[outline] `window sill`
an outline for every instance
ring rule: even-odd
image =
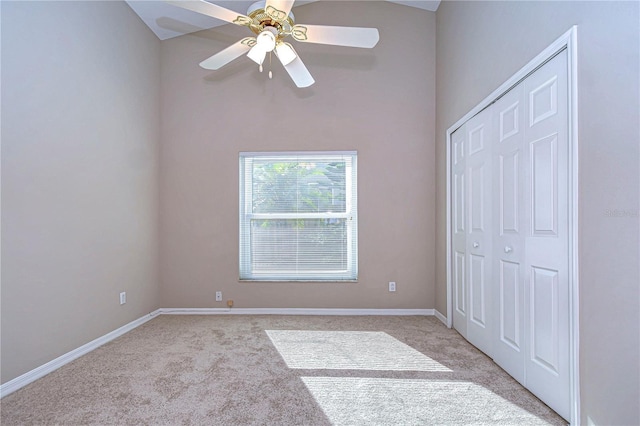
[[[333,280],[303,279],[293,279],[289,280],[273,279],[238,279],[238,283],[317,283],[321,284],[340,283],[358,283],[358,279],[352,280],[348,279],[342,280]]]

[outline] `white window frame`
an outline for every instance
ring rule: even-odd
[[[329,151],[317,152],[239,152],[239,281],[289,281],[336,282],[343,281],[356,282],[358,273],[357,202],[357,151]],[[257,219],[333,219],[346,219],[347,229],[347,268],[338,270],[299,271],[292,270],[266,271],[252,270],[251,249],[251,221]],[[298,160],[306,162],[321,161],[346,161],[345,211],[333,213],[322,212],[314,213],[253,213],[252,208],[252,174],[253,160],[258,158],[289,162]]]

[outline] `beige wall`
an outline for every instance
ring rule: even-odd
[[[165,307],[224,307],[225,303],[213,301],[216,289],[223,292],[224,299],[234,299],[236,307],[351,308],[433,308],[435,167],[434,163],[435,65],[435,13],[384,2],[319,2],[295,8],[296,22],[354,26],[372,26],[380,29],[380,41],[373,51],[296,43],[295,47],[317,82],[304,91],[295,88],[279,62],[273,65],[274,77],[271,81],[244,57],[217,72],[200,69],[197,63],[248,34],[245,29],[231,25],[162,42],[161,238],[161,305]],[[359,178],[359,283],[238,283],[238,152],[272,150],[358,150]],[[388,281],[397,281],[398,289],[395,294],[387,291]]]
[[[124,2],[12,2],[2,1],[2,245],[1,366],[3,383],[115,329],[157,308],[158,195],[157,188],[159,113],[159,42]],[[119,306],[119,291],[127,291],[127,305]]]
[[[588,424],[630,425],[640,423],[638,408],[639,393],[639,238],[639,79],[639,4],[635,2],[446,2],[441,4],[437,13],[437,113],[436,142],[438,177],[437,203],[436,307],[441,313],[446,313],[445,231],[445,131],[457,120],[574,24],[578,24],[579,194],[580,354],[582,421]],[[621,217],[611,217],[606,211],[622,211]]]

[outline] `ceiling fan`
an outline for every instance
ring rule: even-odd
[[[267,54],[273,52],[294,82],[299,88],[311,86],[315,81],[290,43],[283,40],[289,36],[299,42],[313,43],[362,48],[373,48],[379,40],[378,30],[374,28],[347,27],[295,24],[294,16],[291,10],[295,0],[273,0],[259,1],[251,5],[246,16],[204,0],[167,0],[167,3],[241,26],[248,27],[256,37],[246,37],[228,47],[200,63],[200,67],[211,70],[217,70],[246,53],[249,58],[258,64],[261,72],[263,63]],[[268,77],[272,77],[271,70]]]

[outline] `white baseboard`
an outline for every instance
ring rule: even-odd
[[[446,316],[441,313],[436,309],[433,309],[435,317],[441,321],[444,325],[448,327],[448,321]]]
[[[10,394],[61,367],[126,333],[150,320],[159,314],[159,310],[156,310],[94,340],[32,370],[5,383],[0,386],[0,399]]]
[[[439,312],[433,309],[328,309],[306,308],[179,308],[160,308],[90,342],[28,372],[18,377],[0,385],[0,399],[65,365],[143,324],[159,315],[302,315],[330,315],[353,316],[373,315],[400,316],[435,316],[442,321],[440,317],[444,318]]]
[[[160,314],[173,315],[321,315],[360,316],[366,315],[409,316],[434,316],[435,309],[343,309],[321,308],[216,308],[159,308]]]

